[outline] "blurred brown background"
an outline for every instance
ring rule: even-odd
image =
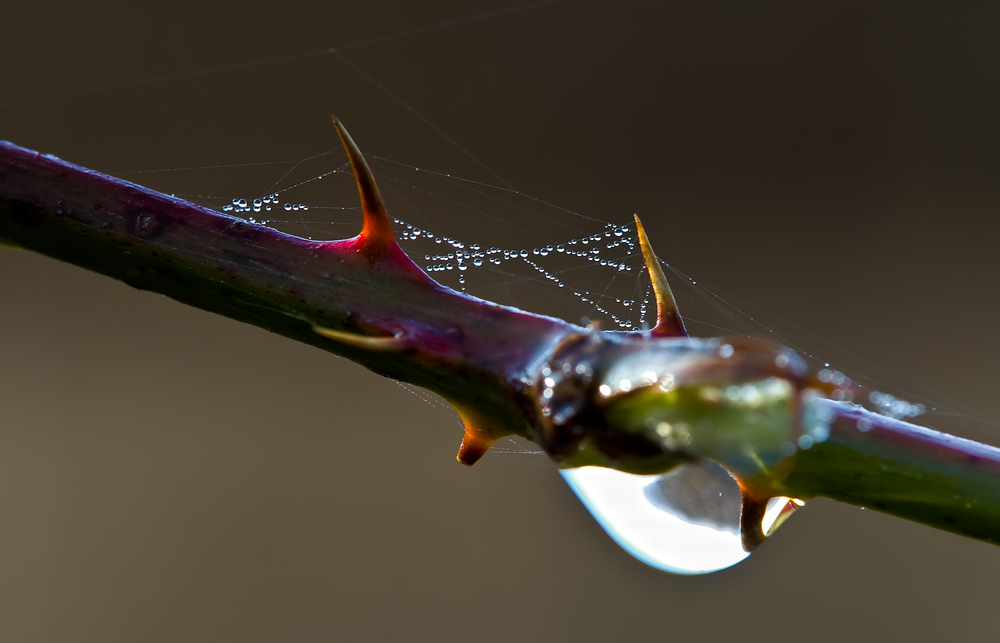
[[[662,258],[799,329],[816,354],[842,346],[837,364],[940,399],[955,399],[992,421],[962,423],[968,434],[998,445],[1000,172],[1000,6],[995,3],[733,2],[598,3],[580,0],[550,4],[374,43],[370,40],[512,6],[497,2],[237,3],[21,3],[4,7],[0,43],[0,137],[108,172],[301,158],[335,145],[328,114],[338,113],[366,153],[496,182],[467,157],[332,54],[273,60],[358,43],[343,54],[520,190],[577,212],[620,223],[639,211]],[[1000,548],[820,499],[796,515],[767,546],[736,568],[703,577],[674,577],[650,570],[618,550],[541,459],[496,457],[467,470],[453,460],[459,442],[449,420],[390,382],[336,357],[37,256],[0,250],[0,641],[633,640],[988,640],[995,632]],[[128,177],[170,192],[236,194],[239,180],[195,173]],[[229,69],[171,78],[181,71]]]

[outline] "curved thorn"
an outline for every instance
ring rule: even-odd
[[[331,329],[319,326],[313,326],[313,331],[324,337],[359,348],[375,351],[398,351],[405,348],[406,341],[402,333],[387,337],[383,336],[368,336]]]
[[[464,423],[465,431],[456,459],[460,463],[467,466],[471,466],[481,458],[498,439],[511,433],[491,424],[489,419],[482,416],[466,407],[452,403]]]
[[[391,223],[375,180],[367,163],[357,146],[337,118],[332,116],[334,126],[347,153],[358,187],[361,199],[363,215],[363,225],[361,236],[363,244],[372,251],[371,256],[375,258],[386,255],[390,248],[396,243]]]
[[[652,249],[637,213],[634,217],[641,248],[652,284],[657,306],[657,324],[651,331],[653,335],[668,336],[689,336],[679,312],[671,290],[657,258]]]
[[[467,425],[465,431],[456,459],[460,463],[467,466],[471,466],[480,459],[497,440],[495,437],[479,431],[471,426]]]
[[[750,494],[741,487],[742,499],[742,504],[740,520],[742,547],[747,552],[752,552],[767,539],[767,534],[764,533],[762,523],[767,508],[768,498],[760,499]]]

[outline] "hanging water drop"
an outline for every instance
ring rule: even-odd
[[[640,476],[599,467],[585,467],[560,471],[562,476],[598,522],[623,549],[644,563],[658,569],[679,574],[698,574],[720,570],[744,560],[749,554],[743,547],[741,528],[742,495],[738,484],[721,466],[710,462],[685,463],[665,474]],[[760,525],[764,535],[773,532],[790,513],[805,503],[787,498],[772,498],[768,503]],[[667,433],[671,428],[668,424],[661,423]]]
[[[473,265],[477,267],[481,266],[483,263],[482,259],[478,258],[477,258],[473,260]]]

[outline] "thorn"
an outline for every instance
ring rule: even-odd
[[[681,337],[687,337],[688,333],[679,312],[671,290],[657,258],[652,249],[638,215],[634,215],[638,235],[646,266],[651,280],[657,307],[657,325],[650,331],[653,336]]]
[[[350,136],[336,117],[332,116],[334,126],[347,153],[358,187],[361,199],[363,215],[363,226],[360,238],[369,256],[372,261],[386,257],[391,249],[396,243],[391,222],[378,188],[367,162]]]
[[[322,336],[356,347],[374,351],[399,351],[405,348],[406,341],[402,332],[392,336],[369,336],[335,330],[319,326],[313,326],[313,331]]]
[[[465,433],[457,455],[457,461],[466,466],[471,466],[477,462],[499,438],[510,435],[509,431],[497,431],[490,426],[489,422],[483,420],[476,414],[464,408],[454,405],[465,425]]]
[[[457,455],[457,461],[466,466],[471,466],[481,458],[496,441],[498,439],[481,432],[477,431],[474,427],[467,425],[463,439]]]
[[[762,523],[767,508],[768,498],[760,499],[751,495],[741,486],[742,498],[742,504],[740,520],[740,529],[743,549],[747,552],[752,552],[767,539],[767,534],[764,533]]]

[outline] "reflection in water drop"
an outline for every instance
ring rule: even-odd
[[[740,517],[742,502],[740,490],[735,481],[723,467],[711,462],[705,462],[699,465],[686,464],[658,477],[643,489],[644,496],[655,506],[693,524],[738,534],[740,530]]]
[[[559,472],[601,526],[626,551],[644,563],[660,570],[681,574],[697,574],[720,570],[740,562],[750,554],[743,549],[739,528],[739,514],[737,510],[735,524],[720,529],[704,524],[706,511],[695,522],[685,515],[685,509],[678,510],[677,505],[690,507],[690,502],[671,500],[665,503],[663,494],[656,488],[667,475],[638,476],[600,467],[583,467]],[[675,490],[681,485],[679,477],[667,485]],[[723,515],[712,517],[716,522],[726,519]],[[681,468],[699,467],[690,463]]]
[[[665,474],[638,476],[600,467],[584,467],[559,471],[562,476],[597,521],[622,548],[644,563],[660,570],[681,574],[698,574],[716,571],[732,566],[750,555],[743,547],[740,526],[742,496],[736,481],[720,466],[710,462],[684,464]],[[792,511],[803,505],[801,501],[784,498],[772,498],[762,523],[764,533],[773,532]]]

